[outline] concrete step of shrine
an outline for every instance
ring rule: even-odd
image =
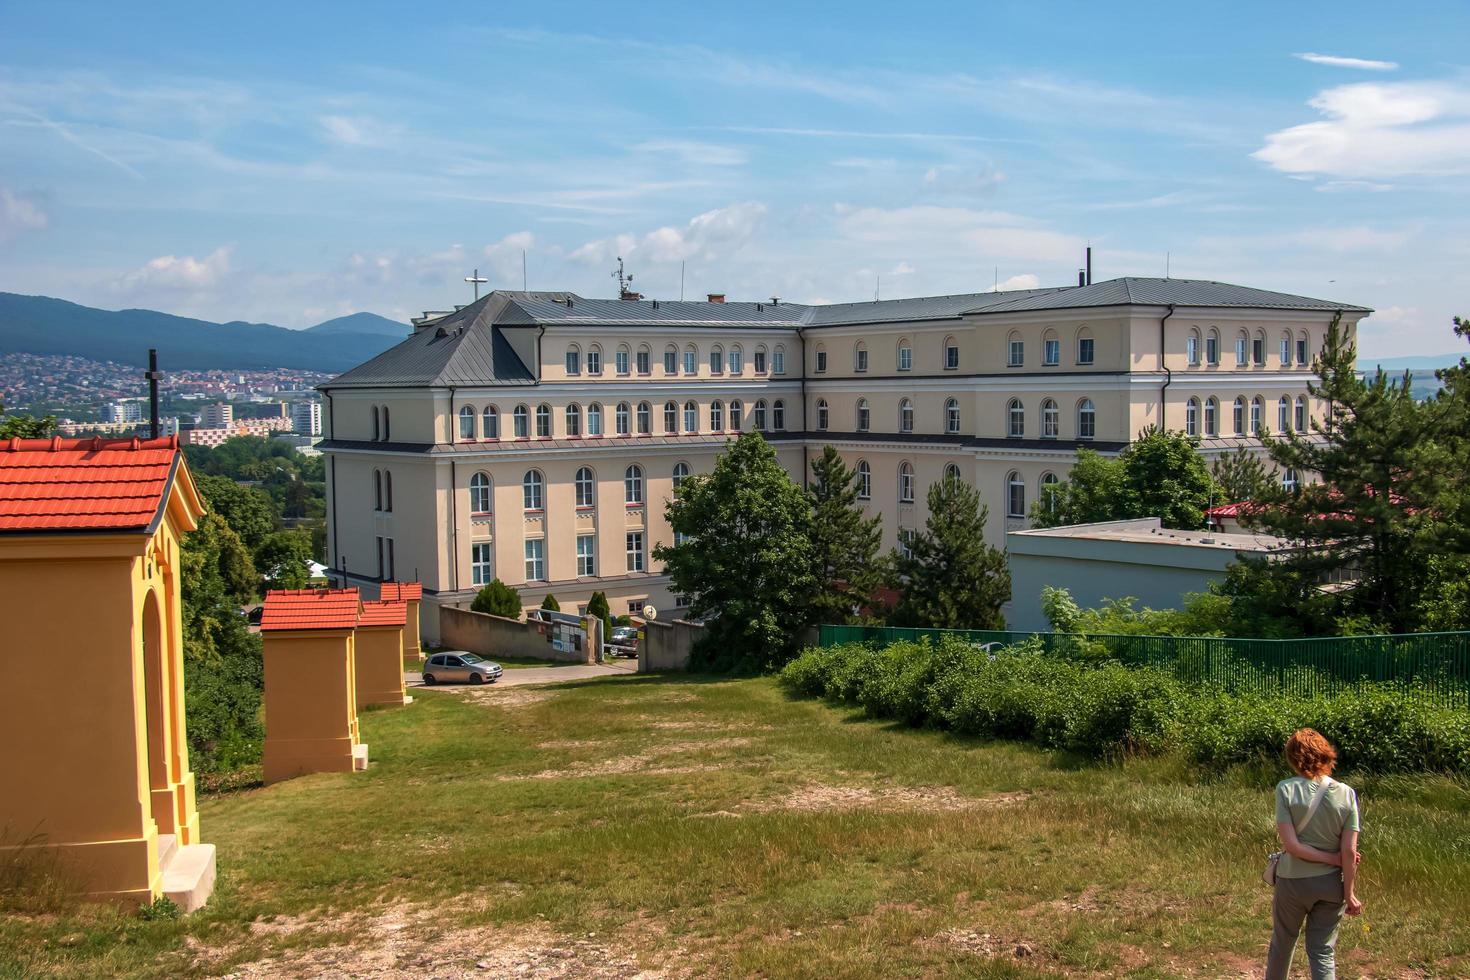
[[[365,771],[368,767],[369,756],[367,743],[359,743],[353,747],[353,767],[354,771]]]
[[[193,912],[204,905],[212,893],[216,876],[216,849],[214,844],[202,843],[190,845],[175,846],[168,861],[161,863],[164,895],[176,904],[185,913]]]
[[[158,855],[160,868],[166,868],[169,864],[178,849],[178,840],[176,835],[170,834],[158,834]]]

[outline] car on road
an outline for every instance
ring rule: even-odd
[[[467,682],[472,684],[493,683],[501,677],[503,669],[500,665],[468,652],[434,654],[428,658],[422,669],[423,682],[427,687],[442,682]]]
[[[629,626],[616,626],[611,632],[607,645],[613,655],[630,656],[637,656],[638,632],[637,627]]]

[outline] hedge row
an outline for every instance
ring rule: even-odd
[[[1166,672],[1111,663],[1081,663],[1044,653],[1036,641],[988,654],[959,639],[947,638],[934,645],[927,641],[897,643],[882,649],[860,644],[807,649],[781,672],[781,682],[794,693],[860,706],[872,716],[965,733],[1019,739],[1092,757],[1179,752],[1201,768],[1219,770],[1236,763],[1278,758],[1289,734],[1300,727],[1315,727],[1339,747],[1341,768],[1363,772],[1424,772],[1470,773],[1470,712],[1426,705],[1400,689],[1385,685],[1312,698],[1227,692],[1211,687],[1188,686]]]

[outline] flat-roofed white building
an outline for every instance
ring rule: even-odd
[[[1027,525],[1027,510],[1046,484],[1064,478],[1082,445],[1113,454],[1150,423],[1196,435],[1207,455],[1231,450],[1262,429],[1305,428],[1322,410],[1307,394],[1312,362],[1336,313],[1350,332],[1367,308],[1203,280],[1119,279],[1081,286],[814,306],[780,302],[681,302],[584,298],[570,293],[496,291],[452,313],[421,318],[403,343],[324,385],[323,453],[327,456],[329,563],[339,580],[364,587],[392,578],[423,582],[426,603],[466,603],[482,585],[499,576],[533,606],[548,592],[573,605],[605,590],[616,614],[654,603],[661,611],[682,606],[651,554],[657,543],[672,543],[664,506],[683,476],[709,471],[727,441],[745,430],[760,429],[799,482],[824,444],[834,444],[860,475],[862,504],[882,518],[888,546],[925,523],[925,489],[949,473],[974,482],[990,509],[988,535],[996,546]]]

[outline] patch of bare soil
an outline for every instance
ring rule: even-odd
[[[600,760],[573,763],[562,768],[545,770],[529,775],[506,775],[498,778],[503,781],[543,780],[580,778],[638,773],[665,775],[713,771],[727,767],[717,764],[659,765],[664,757],[715,748],[740,748],[750,745],[751,739],[741,737],[727,737],[701,741],[690,741],[648,745],[637,755],[622,755]],[[543,743],[542,747],[556,743]]]
[[[353,914],[314,921],[289,916],[251,924],[252,933],[291,938],[305,932],[320,934],[349,933],[352,939],[311,948],[289,949],[233,968],[223,976],[243,980],[272,977],[359,978],[422,976],[438,978],[519,977],[546,980],[590,976],[645,980],[688,976],[688,969],[642,965],[629,942],[638,930],[628,930],[630,935],[598,936],[595,932],[576,937],[561,936],[542,924],[445,928],[442,916],[432,909],[399,904],[374,915]],[[194,945],[196,965],[209,966],[229,957],[232,952]],[[658,959],[686,960],[684,949],[670,948],[659,952]]]
[[[955,928],[942,932],[924,942],[947,947],[962,952],[991,959],[1035,960],[1040,947],[1033,941],[1001,937],[990,933]]]
[[[926,787],[888,786],[881,787],[841,786],[813,783],[775,800],[754,801],[742,805],[742,809],[758,812],[789,810],[813,812],[852,809],[907,809],[936,811],[957,811],[996,808],[1016,805],[1031,797],[1029,792],[1002,793],[980,798],[962,796],[951,788],[942,786]]]
[[[501,689],[486,685],[477,687],[456,688],[454,693],[475,704],[488,704],[505,708],[522,708],[548,700],[556,696],[556,692],[539,689],[534,686],[520,686]]]

